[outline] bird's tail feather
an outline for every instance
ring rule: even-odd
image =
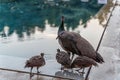
[[[102,56],[98,53],[96,55],[96,61],[99,63],[104,63],[104,60]]]

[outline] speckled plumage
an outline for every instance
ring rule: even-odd
[[[69,54],[65,53],[67,52],[61,51],[59,50],[61,49],[57,49],[56,59],[58,63],[67,68],[71,68],[70,67],[71,62]]]
[[[94,60],[88,57],[84,56],[79,56],[75,58],[71,65],[71,68],[84,68],[92,66],[92,65],[97,66],[98,66],[97,62]]]
[[[38,71],[39,67],[41,67],[45,65],[44,53],[39,54],[41,55],[34,56],[30,58],[30,59],[26,61],[25,68],[28,67],[32,68],[31,69],[31,73],[32,71],[33,67],[37,67],[37,72],[40,72]]]

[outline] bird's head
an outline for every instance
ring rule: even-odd
[[[57,52],[60,52],[60,49],[57,49]]]
[[[61,18],[61,21],[65,21],[63,20],[65,19],[63,15]]]
[[[65,31],[64,26],[64,16],[62,16],[61,19],[61,23],[58,30],[58,35],[61,31]]]
[[[44,57],[44,53],[39,54],[43,57]]]
[[[27,60],[25,64],[24,68],[28,67],[30,63],[29,64],[29,60]]]

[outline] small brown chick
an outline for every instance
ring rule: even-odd
[[[70,68],[71,61],[70,58],[69,54],[63,51],[60,51],[60,49],[57,49],[57,51],[56,58],[57,62],[61,64],[62,67],[63,65],[63,68],[61,67],[62,70],[65,66],[65,68]]]
[[[38,71],[39,67],[41,67],[45,65],[44,53],[39,54],[41,55],[34,56],[30,58],[30,59],[26,61],[25,68],[27,67],[31,67],[30,73],[32,73],[33,66],[34,67],[38,68],[37,69],[37,73],[39,73],[39,69]]]
[[[77,57],[73,60],[73,61],[71,65],[71,68],[78,68],[83,69],[84,72],[84,68],[92,66],[92,65],[97,66],[98,66],[97,62],[91,58],[84,56],[79,56]],[[82,73],[84,73],[83,71]]]

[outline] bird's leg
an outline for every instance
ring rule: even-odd
[[[30,79],[35,75],[31,73],[33,72],[32,71],[33,67],[31,67],[30,74]]]
[[[83,77],[85,73],[85,71],[84,73],[85,67],[84,69],[83,67],[82,72],[80,72]]]
[[[39,67],[37,67],[37,73],[41,73],[39,71]]]
[[[64,70],[64,66],[61,65],[61,70]]]
[[[72,56],[71,61],[73,61],[74,55],[73,53]]]
[[[31,67],[30,73],[32,73],[32,71],[33,67]]]
[[[81,68],[78,69],[74,71],[77,71],[79,74],[81,69]]]
[[[85,68],[83,68],[82,73],[83,74],[85,74]]]
[[[61,66],[61,72],[65,71],[64,70],[64,66],[62,64]]]
[[[84,67],[82,71],[83,72],[79,71],[83,68],[81,68],[75,71],[77,71],[77,72],[83,75],[85,72],[84,73],[85,68]]]

